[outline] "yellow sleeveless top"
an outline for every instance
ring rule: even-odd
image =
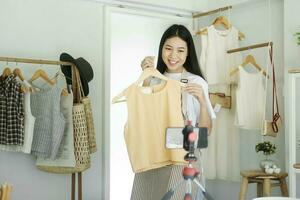
[[[144,87],[133,84],[126,89],[124,95],[126,98],[128,113],[128,118],[125,127],[125,139],[130,161],[134,172],[136,173],[165,166],[172,164],[186,163],[184,160],[184,156],[187,152],[181,149],[166,149],[165,145],[166,135],[166,128],[171,127],[184,127],[184,122],[181,110],[181,87],[180,82],[171,79],[158,86]],[[152,92],[148,94],[143,91],[151,88]]]

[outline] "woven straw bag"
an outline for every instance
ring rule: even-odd
[[[89,147],[88,136],[87,132],[86,119],[84,105],[82,104],[75,104],[73,107],[73,119],[74,139],[74,152],[75,156],[76,164],[73,171],[71,172],[80,172],[90,168],[91,164],[90,154]]]
[[[79,100],[84,106],[86,121],[87,131],[88,135],[89,147],[90,153],[93,153],[97,151],[96,142],[96,137],[95,133],[93,116],[92,112],[91,101],[89,97],[85,96],[83,90],[78,70],[76,68],[77,74],[75,71],[76,76],[76,80],[79,88],[75,91],[77,91],[77,97]]]
[[[95,133],[94,124],[93,116],[92,112],[91,101],[89,97],[85,97],[80,101],[83,103],[85,111],[87,127],[88,139],[89,143],[89,147],[90,153],[93,153],[97,151],[96,141],[96,137]]]
[[[85,111],[85,107],[83,103],[78,103],[81,99],[80,95],[81,91],[80,82],[77,81],[79,76],[78,69],[72,66],[72,85],[74,97],[74,102],[72,110],[73,127],[74,135],[73,134],[74,140],[75,167],[48,166],[37,166],[38,169],[49,172],[66,174],[71,173],[81,172],[89,168],[90,168],[91,164],[88,135],[87,130],[87,124]]]
[[[73,118],[74,140],[74,150],[76,162],[76,165],[73,172],[80,172],[90,168],[91,164],[89,145],[88,135],[87,128],[87,124],[84,104],[80,102],[82,98],[81,94],[83,93],[78,69],[76,67],[72,66],[72,81],[73,91],[76,91],[74,98],[76,103],[74,103],[73,108]]]

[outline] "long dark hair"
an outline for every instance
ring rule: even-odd
[[[185,41],[187,43],[188,53],[185,63],[183,65],[186,71],[187,71],[196,75],[198,75],[203,78],[198,61],[192,36],[188,29],[185,26],[181,25],[174,24],[166,30],[162,36],[160,43],[158,56],[157,67],[157,69],[161,72],[159,73],[164,73],[167,69],[167,67],[162,58],[162,49],[164,44],[166,40],[171,38],[174,37],[178,37]]]

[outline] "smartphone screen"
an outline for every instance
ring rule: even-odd
[[[182,132],[183,128],[181,127],[172,127],[166,129],[166,148],[171,149],[183,149],[183,136]],[[197,137],[195,142],[194,145],[195,148],[207,148],[208,144],[207,133],[207,128],[204,128],[194,127],[194,132],[199,134],[196,134]]]

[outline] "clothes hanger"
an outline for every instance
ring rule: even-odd
[[[13,74],[15,78],[17,77],[22,81],[26,80],[25,79],[20,69],[19,68],[15,68],[12,73],[13,73]],[[21,86],[21,91],[22,93],[26,93],[29,89],[24,85]]]
[[[139,85],[148,78],[152,76],[152,77],[156,77],[162,80],[167,81],[169,80],[166,76],[162,75],[156,68],[152,67],[147,67],[149,68],[144,69],[138,80],[134,83],[138,85]]]
[[[232,26],[228,19],[224,16],[220,16],[218,17],[213,21],[212,25],[216,26],[219,25],[223,25],[228,31]],[[196,35],[206,35],[208,34],[207,29],[208,28],[203,28],[205,29],[202,29],[196,32]],[[245,39],[245,34],[239,31],[238,34],[239,40]]]
[[[26,80],[25,79],[20,69],[19,68],[15,68],[12,73],[14,74],[14,77],[17,77],[22,81]]]
[[[48,84],[53,86],[54,84],[55,86],[55,82],[53,80],[49,79],[49,78],[46,72],[41,69],[37,69],[39,70],[35,71],[33,75],[29,81],[30,82],[32,82],[38,79],[39,78],[41,78],[48,83]]]
[[[144,69],[142,73],[139,78],[134,84],[139,85],[148,78],[151,77],[156,77],[162,80],[167,81],[170,79],[160,73],[157,69],[153,67],[149,67],[149,68]],[[125,99],[121,100],[120,100],[125,94],[125,90],[123,91],[112,99],[112,104],[126,101]],[[186,84],[180,82],[180,85],[183,86]]]
[[[223,25],[226,29],[230,29],[232,25],[230,23],[226,17],[224,16],[220,16],[216,18],[212,24],[212,25],[216,26],[219,25]]]
[[[264,76],[267,76],[266,72],[257,64],[255,58],[250,54],[246,56],[242,64],[240,65],[243,67],[244,67],[248,64],[252,64],[257,70],[262,71]],[[234,75],[238,70],[239,68],[237,67],[230,72],[230,76]]]
[[[66,77],[61,71],[57,71],[59,72],[56,72],[55,76],[50,80],[55,80],[55,83],[57,83],[57,78],[61,76],[62,77],[65,79]],[[68,96],[69,93],[72,93],[67,89],[69,88],[63,88],[62,91],[61,95],[62,94],[64,96]]]
[[[168,78],[162,75],[156,68],[152,67],[147,67],[149,68],[144,69],[142,73],[139,78],[134,84],[139,85],[144,81],[151,76],[154,76],[162,80],[168,81]],[[125,102],[126,100],[124,99],[120,100],[125,94],[125,90],[123,91],[112,99],[112,100],[113,105],[115,103]]]
[[[3,70],[2,75],[2,77],[5,77],[3,78],[7,77],[12,74],[11,69],[8,67],[7,67]]]
[[[39,70],[35,71],[31,78],[28,82],[31,83],[36,80],[40,78],[41,78],[47,83],[51,86],[55,85],[56,83],[56,82],[50,79],[45,71],[41,69],[37,69]],[[33,87],[33,91],[39,91],[40,89],[41,88]]]

